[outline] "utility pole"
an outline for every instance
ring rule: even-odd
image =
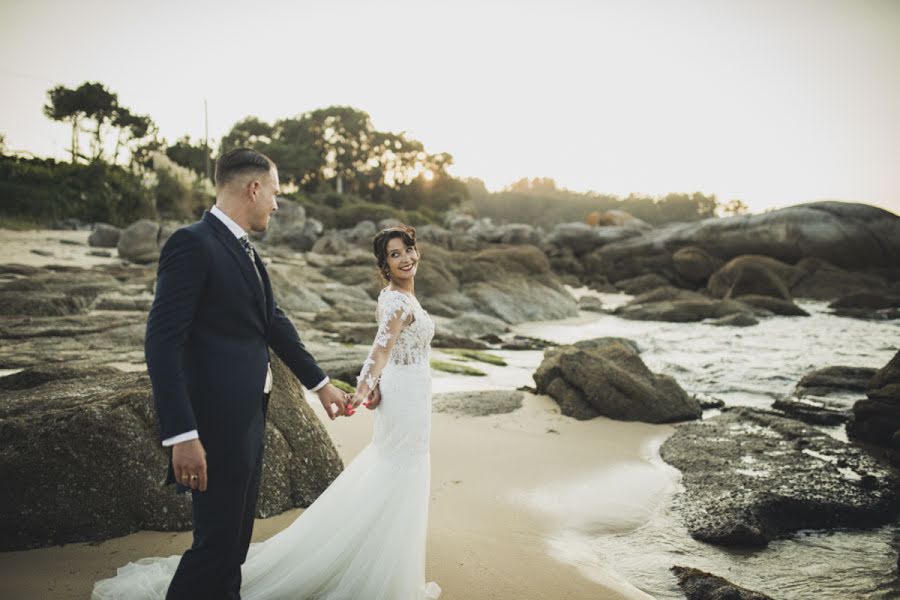
[[[208,112],[207,99],[204,97],[204,114],[205,128],[204,143],[205,165],[206,178],[211,181],[212,180],[208,139]]]

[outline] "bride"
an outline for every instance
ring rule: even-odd
[[[375,407],[373,433],[371,441],[319,497],[293,523],[264,542],[252,544],[242,568],[241,596],[245,600],[430,600],[440,597],[441,589],[435,582],[425,583],[425,547],[430,487],[431,379],[429,361],[434,324],[413,293],[419,258],[413,227],[401,226],[380,231],[372,242],[380,273],[388,284],[379,294],[377,314],[379,327],[370,352],[359,375],[356,393],[347,405],[348,416],[378,388],[382,399]],[[96,582],[91,600],[163,600],[180,556],[164,558],[146,558],[119,568],[116,577]]]

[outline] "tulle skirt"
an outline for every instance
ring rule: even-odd
[[[425,547],[430,489],[431,380],[428,365],[386,366],[381,379],[382,402],[375,410],[372,440],[317,499],[293,523],[264,542],[251,545],[242,570],[242,600],[436,600],[442,593],[438,584],[425,581]],[[95,583],[92,600],[163,600],[181,556],[146,558],[119,568],[116,577]]]

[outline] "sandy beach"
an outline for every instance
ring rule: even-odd
[[[583,571],[551,557],[552,541],[567,517],[551,509],[544,511],[524,500],[538,491],[543,496],[557,484],[561,492],[574,481],[642,462],[642,446],[668,428],[636,423],[618,423],[603,418],[581,422],[560,415],[557,406],[546,397],[527,395],[523,408],[511,414],[482,417],[459,417],[443,414],[434,414],[432,440],[432,489],[426,571],[428,579],[439,583],[447,600],[484,599],[533,599],[560,598],[583,599],[650,598],[612,573],[592,566]],[[113,575],[116,568],[141,557],[179,554],[190,545],[190,532],[141,532],[115,539],[0,554],[0,578],[3,598],[42,599],[83,599],[89,597],[93,581]],[[367,444],[371,433],[371,415],[363,410],[349,419],[327,420],[321,407],[316,408],[346,464]],[[273,518],[256,521],[254,541],[261,541],[291,523],[303,510],[298,508]],[[602,503],[598,498],[584,497],[582,511],[595,512]]]

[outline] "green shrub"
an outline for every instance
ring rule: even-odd
[[[75,218],[87,222],[105,221],[122,227],[140,218],[154,218],[156,213],[151,193],[143,184],[140,176],[120,167],[97,161],[88,165],[61,163],[52,160],[32,159],[2,156],[0,160],[0,215],[44,223],[48,223],[67,218]]]

